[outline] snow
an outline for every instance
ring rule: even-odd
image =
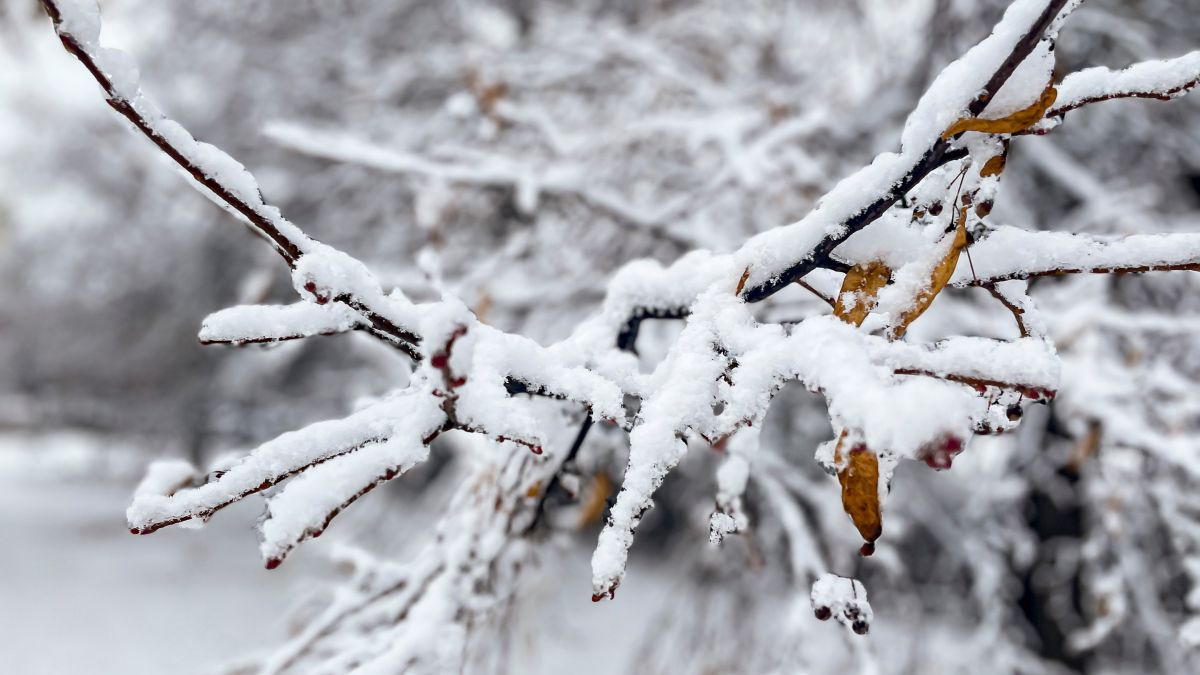
[[[152,462],[147,468],[143,478],[134,491],[135,497],[146,495],[169,495],[189,483],[196,475],[196,469],[191,463],[184,460],[170,459]]]
[[[913,195],[917,204],[947,203],[959,167],[963,178],[953,193],[991,204],[1000,179],[976,175],[981,162],[1001,152],[998,137],[943,138],[948,128],[969,114],[995,73],[1048,5],[1045,0],[1016,0],[989,37],[941,71],[905,122],[898,152],[885,152],[835,185],[803,220],[758,234],[730,254],[694,250],[668,266],[650,260],[630,262],[608,284],[602,309],[565,340],[549,346],[484,325],[446,285],[435,247],[424,248],[417,261],[442,297],[416,305],[398,290],[387,291],[363,261],[307,237],[264,200],[247,167],[215,147],[199,141],[142,95],[132,59],[98,45],[99,20],[92,3],[63,2],[60,28],[99,68],[109,96],[153,141],[169,147],[210,198],[272,237],[290,265],[300,304],[236,307],[209,316],[201,330],[201,341],[234,343],[285,339],[393,324],[417,361],[409,384],[354,414],[285,433],[191,487],[192,466],[177,462],[151,466],[126,513],[130,529],[141,534],[184,521],[204,521],[220,508],[277,485],[260,526],[262,554],[273,567],[299,543],[322,533],[332,517],[369,490],[428,459],[430,439],[445,430],[468,431],[475,474],[459,489],[438,526],[438,539],[406,566],[379,568],[406,580],[401,593],[382,601],[382,610],[400,617],[328,659],[327,664],[361,664],[360,672],[390,672],[417,663],[434,670],[451,669],[467,641],[466,626],[516,591],[504,576],[527,560],[520,519],[547,480],[561,472],[561,454],[532,459],[562,431],[526,398],[507,394],[511,380],[631,429],[625,477],[591,557],[593,595],[611,597],[624,578],[635,533],[667,476],[701,440],[728,440],[728,456],[717,473],[716,511],[709,518],[711,542],[750,526],[741,502],[753,476],[780,511],[798,578],[827,567],[782,479],[756,467],[758,431],[779,388],[793,380],[824,397],[833,429],[879,456],[881,501],[899,459],[921,459],[931,445],[952,439],[960,449],[976,431],[1008,429],[999,409],[1030,389],[1053,393],[1063,377],[1058,354],[1021,279],[1054,272],[1195,265],[1200,252],[1198,235],[1137,235],[1110,240],[981,224],[981,214],[963,215],[971,229],[988,233],[972,247],[975,269],[955,272],[954,284],[996,283],[996,296],[1018,309],[1027,337],[1009,341],[959,336],[924,345],[883,337],[930,294],[931,275],[958,250],[942,221],[895,208],[853,237],[839,254],[855,262],[884,260],[894,271],[872,314],[860,328],[833,316],[809,314],[787,325],[760,321],[742,297],[744,288],[776,282],[787,270],[847,237],[851,219],[901,198],[899,187],[935,151],[955,147],[969,159],[935,172]],[[471,166],[435,163],[416,155],[361,147],[353,139],[327,147],[303,130],[276,127],[274,137],[322,156],[354,155],[359,163],[421,176],[437,185],[418,207],[422,227],[436,228],[451,181],[514,188],[518,212],[534,215],[544,193],[569,193],[645,225],[670,208],[648,216],[589,186],[574,167],[544,169],[483,156]],[[1121,72],[1087,70],[1063,82],[1063,99],[1182,90],[1198,64],[1193,54],[1171,62],[1141,64]],[[984,114],[999,118],[1038,101],[1055,66],[1050,34],[989,101]],[[863,634],[873,615],[860,582],[824,574],[811,587],[812,607]],[[665,316],[685,321],[665,357],[644,374],[636,356],[616,349],[616,337],[635,319]],[[1122,443],[1156,445],[1164,456],[1186,466],[1190,447],[1117,420],[1104,433]],[[730,145],[745,117],[737,112],[713,118],[710,141]],[[496,47],[514,39],[484,13],[476,30]],[[756,165],[741,157],[729,174],[750,185],[760,181]],[[1108,387],[1077,387],[1113,400],[1128,396],[1113,376]],[[640,398],[636,420],[625,420],[625,399]],[[658,60],[643,44],[629,49],[641,59]],[[828,444],[818,451],[824,465],[834,464]]]
[[[982,117],[988,119],[1001,119],[1026,108],[1038,100],[1040,94],[1052,80],[1056,61],[1052,40],[1042,40],[1030,55],[1014,71],[1009,79],[990,101]]]
[[[393,396],[342,419],[315,423],[300,430],[286,433],[258,448],[212,481],[168,496],[153,494],[137,494],[126,512],[129,528],[140,531],[155,529],[160,523],[207,517],[215,510],[238,499],[245,494],[257,491],[296,471],[398,433],[409,433],[411,423],[422,429],[439,426],[441,419],[412,418],[410,410],[412,394]]]
[[[188,531],[165,532],[150,538],[131,538],[117,517],[131,487],[127,482],[89,476],[86,480],[63,480],[61,476],[32,479],[26,471],[0,470],[0,530],[5,536],[5,555],[0,557],[0,631],[4,632],[3,671],[25,675],[55,675],[85,672],[97,675],[145,675],[219,672],[266,645],[286,639],[295,599],[318,578],[331,572],[319,558],[298,561],[289,568],[270,573],[245,562],[254,550],[244,531],[260,506],[252,503],[231,507],[228,517],[210,525],[202,534]]]
[[[101,70],[108,79],[115,91],[120,93],[127,98],[137,98],[140,75],[135,61],[127,54],[119,50],[108,48],[100,48],[95,53],[95,59]]]
[[[272,341],[345,332],[360,325],[363,318],[346,305],[339,303],[320,305],[308,301],[285,306],[248,305],[228,308],[214,313],[205,318],[198,336],[202,343],[240,343],[258,341]]]
[[[752,426],[738,430],[727,445],[728,456],[717,471],[717,511],[710,516],[710,542],[718,545],[727,534],[745,531],[749,526],[749,519],[744,511],[743,498],[747,488],[750,475],[751,464],[758,449],[760,428]]]
[[[185,170],[193,167],[202,175],[219,185],[232,195],[240,204],[231,203],[214,193],[208,185],[202,185],[202,192],[219,206],[241,219],[249,218],[244,208],[276,230],[302,253],[311,242],[299,228],[282,217],[278,209],[265,203],[255,180],[242,164],[215,146],[198,141],[180,125],[167,117],[140,89],[138,70],[133,59],[121,51],[100,46],[100,17],[97,3],[93,0],[53,0],[52,5],[58,9],[61,19],[55,26],[60,35],[76,41],[87,59],[91,60],[106,77],[100,83],[109,98],[127,108],[136,118],[135,125],[152,140],[162,139],[174,149],[188,166],[182,166]]]
[[[855,628],[855,632],[866,632],[873,618],[873,611],[867,599],[866,589],[860,581],[831,574],[824,574],[813,583],[810,597],[813,610],[823,615],[826,610],[832,617],[848,627],[865,626],[862,630]]]
[[[1059,114],[1094,100],[1132,96],[1153,96],[1161,98],[1174,98],[1184,95],[1200,82],[1200,49],[1176,58],[1141,62],[1117,71],[1104,67],[1095,67],[1069,74],[1059,86],[1059,98],[1050,114]]]
[[[738,269],[751,269],[750,285],[758,285],[778,276],[793,264],[809,257],[817,244],[827,237],[840,237],[844,232],[845,222],[862,211],[876,197],[891,193],[892,187],[912,171],[928,149],[936,143],[944,130],[966,114],[967,107],[983,89],[1000,64],[1011,54],[1015,45],[1034,23],[1047,4],[1044,0],[1019,0],[1011,5],[991,35],[941,71],[907,119],[902,136],[900,153],[881,153],[869,165],[841,181],[821,199],[816,208],[799,222],[767,231],[752,238],[735,254]],[[1044,51],[1035,53],[1037,63],[1009,80],[998,95],[1005,106],[1012,107],[1035,100],[1044,88],[1049,78],[1038,79],[1053,61]]]
[[[930,345],[918,345],[907,343],[876,344],[875,350],[880,361],[894,368],[925,371],[944,376],[953,374],[970,378],[1018,383],[1029,387],[1055,390],[1059,386],[1061,366],[1054,347],[1049,341],[1033,338],[1004,341],[973,337],[955,337]]]
[[[977,278],[981,281],[1025,278],[1062,270],[1083,271],[1117,268],[1160,267],[1179,265],[1195,265],[1200,257],[1200,234],[1186,233],[1151,234],[1104,238],[1069,232],[1045,231],[1030,231],[1002,225],[971,246],[974,273],[960,265],[952,281],[956,285],[967,285]]]
[[[58,7],[61,17],[59,30],[75,37],[85,48],[94,49],[98,46],[101,24],[100,12],[97,0],[55,0],[54,4]]]
[[[267,501],[267,518],[259,525],[262,538],[260,549],[264,560],[279,561],[303,539],[320,534],[330,518],[365,491],[384,481],[404,473],[428,457],[429,449],[424,439],[441,425],[441,411],[434,397],[413,397],[410,407],[403,411],[405,418],[392,422],[400,433],[379,443],[369,443],[355,451],[319,464],[288,483]]]

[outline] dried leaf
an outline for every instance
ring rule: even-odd
[[[909,325],[925,312],[948,283],[956,267],[958,259],[967,242],[966,229],[967,210],[965,206],[960,208],[954,239],[946,255],[933,270],[929,287],[921,291],[914,300],[912,306],[901,316],[899,322],[890,330],[890,337],[897,339],[903,335]]]
[[[960,119],[943,132],[942,138],[947,139],[965,132],[979,132],[997,134],[1012,134],[1027,130],[1041,120],[1057,98],[1057,90],[1050,83],[1036,102],[1026,108],[1015,112],[1003,118],[995,119],[989,119],[970,117]]]
[[[1077,474],[1081,471],[1084,464],[1098,453],[1102,439],[1103,427],[1099,421],[1093,420],[1089,423],[1087,432],[1076,444],[1068,461],[1068,467],[1071,472]]]
[[[750,268],[751,267],[747,266],[744,271],[740,278],[735,291],[735,295],[739,295],[741,294],[750,275]]]
[[[606,473],[598,472],[593,478],[591,487],[581,507],[579,518],[579,527],[582,528],[599,521],[604,514],[613,486],[611,481]]]
[[[1002,153],[994,156],[987,160],[981,169],[980,176],[985,178],[995,176],[1001,174],[1004,170],[1006,166],[1006,155]]]
[[[493,305],[491,294],[485,291],[481,296],[472,310],[478,320],[483,323],[487,323],[489,314]]]
[[[539,496],[541,492],[542,487],[542,483],[540,480],[530,485],[526,492],[526,497],[531,499]]]
[[[856,326],[861,325],[867,315],[876,304],[879,291],[885,286],[891,276],[891,269],[880,261],[873,261],[868,263],[855,265],[846,274],[835,305],[834,315],[841,319]],[[847,307],[845,303],[848,293],[853,295],[854,303],[853,307]]]
[[[879,468],[877,455],[862,444],[856,444],[845,454],[845,464],[838,474],[839,483],[841,484],[843,508],[850,517],[866,543],[870,546],[882,535],[882,520],[878,489],[879,481]],[[838,463],[842,464],[843,451],[846,435],[844,431],[834,452]],[[864,546],[864,552],[872,549]]]

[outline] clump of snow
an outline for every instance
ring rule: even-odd
[[[85,48],[92,49],[98,46],[101,27],[100,9],[96,0],[55,0],[54,5],[58,9],[60,16],[59,30],[72,36]]]
[[[813,583],[810,596],[813,611],[820,620],[834,618],[860,635],[868,632],[873,618],[873,611],[867,599],[866,589],[862,583],[855,579],[825,573]]]
[[[283,306],[251,305],[231,307],[211,314],[204,319],[199,335],[200,341],[204,343],[236,343],[284,340],[323,334],[341,333],[352,329],[361,324],[363,318],[346,305],[339,303],[321,305],[306,302]]]
[[[360,449],[317,465],[290,482],[279,493],[268,500],[266,518],[260,525],[261,540],[260,551],[270,565],[277,564],[289,551],[306,538],[319,535],[330,519],[353,500],[379,483],[402,474],[428,457],[429,448],[423,439],[442,425],[443,417],[438,399],[430,396],[411,396],[401,418],[394,422],[397,434],[379,443],[369,443]]]
[[[133,58],[123,51],[107,48],[99,48],[95,54],[95,60],[112,85],[113,90],[122,98],[134,99],[139,96],[139,85],[140,77],[139,70]]]
[[[709,537],[709,543],[716,545],[722,543],[725,537],[731,534],[741,531],[742,527],[737,518],[727,513],[719,512],[714,512],[710,517],[709,528],[710,532]]]
[[[135,497],[146,496],[160,496],[169,495],[190,483],[196,475],[196,467],[184,460],[173,459],[152,462],[147,468],[143,478],[135,489],[134,493]]]
[[[1004,225],[993,230],[971,246],[974,274],[960,266],[951,282],[962,287],[977,280],[982,282],[1009,279],[1019,279],[1060,271],[1084,271],[1120,268],[1155,267],[1193,264],[1200,252],[1200,234],[1190,233],[1151,234],[1104,238],[1070,232],[1030,231]]]
[[[1095,67],[1069,74],[1058,87],[1059,96],[1054,107],[1054,111],[1069,110],[1091,100],[1137,95],[1156,95],[1163,98],[1174,98],[1185,94],[1200,83],[1200,50],[1172,59],[1145,61],[1117,71],[1104,67]]]
[[[410,410],[413,394],[400,393],[342,419],[315,423],[297,431],[289,432],[259,447],[213,480],[197,487],[179,491],[169,496],[150,493],[137,494],[126,512],[129,527],[135,531],[151,531],[165,523],[180,522],[194,518],[207,518],[213,512],[246,495],[263,489],[296,472],[368,444],[378,442],[403,431],[411,421]]]

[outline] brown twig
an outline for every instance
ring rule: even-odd
[[[832,299],[826,296],[802,279],[797,279],[796,284],[807,290],[830,306],[832,308],[836,309],[837,307],[835,299]]]
[[[141,527],[131,528],[130,533],[144,535],[153,533],[165,527],[196,519],[203,521],[208,519],[217,512],[228,506],[249,496],[266,490],[294,476],[320,464],[351,453],[371,444],[381,442],[387,439],[381,437],[375,437],[350,447],[339,450],[286,472],[271,477],[254,487],[231,496],[214,506],[204,510],[151,523]]]
[[[62,14],[55,0],[41,0],[42,5],[54,24],[57,33],[65,49],[80,61],[104,91],[107,104],[127,120],[193,179],[248,222],[251,229],[268,240],[288,265],[294,267],[304,251],[305,244],[314,244],[315,240],[296,241],[280,229],[272,212],[278,213],[278,209],[265,203],[258,205],[251,204],[219,179],[208,174],[191,158],[156,129],[127,97],[120,92],[98,64],[92,54],[69,32],[62,30]],[[366,331],[396,346],[414,359],[419,358],[420,337],[402,328],[354,297],[343,296],[333,299],[345,303],[363,316],[370,324]]]
[[[1053,108],[1044,116],[1048,119],[1062,116],[1067,113],[1090,104],[1119,99],[1135,98],[1168,101],[1172,100],[1178,95],[1194,88],[1200,84],[1200,77],[1183,84],[1161,92],[1147,91],[1135,91],[1119,92],[1080,99],[1058,108]]]
[[[921,369],[901,368],[894,371],[898,375],[921,376],[955,382],[981,389],[989,386],[1017,391],[1029,398],[1036,400],[1055,398],[1054,390],[1039,386],[964,375],[952,373],[939,373]]]
[[[1014,304],[992,284],[985,284],[981,286],[986,290],[1009,310],[1013,315],[1016,323],[1020,332],[1020,337],[1024,338],[1029,337],[1030,333],[1023,317],[1025,311]]]
[[[1076,274],[1129,274],[1162,271],[1200,271],[1200,262],[1190,262],[1161,265],[1151,265],[1139,264],[1060,268],[1036,270],[1024,270],[993,276],[975,279],[960,285],[964,286],[973,286],[986,287],[1000,282],[1012,280],[1026,280],[1035,278]]]

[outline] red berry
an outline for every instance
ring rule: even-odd
[[[852,622],[852,628],[855,633],[859,635],[866,635],[869,631],[869,624],[861,620]]]
[[[832,613],[829,607],[822,606],[815,608],[814,613],[815,616],[818,620],[825,621],[831,618]]]
[[[445,369],[448,365],[448,359],[447,355],[443,353],[439,353],[434,355],[431,359],[430,362],[433,367],[439,369]]]

